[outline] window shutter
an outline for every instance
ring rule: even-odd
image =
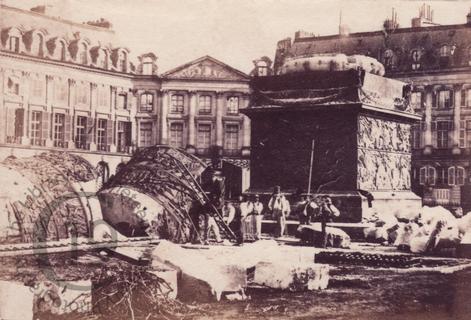
[[[437,104],[437,93],[436,91],[432,91],[432,106],[433,108],[437,108],[438,107]]]
[[[454,94],[454,90],[450,90],[449,93],[450,91],[450,96],[449,105],[446,107],[450,108],[454,108],[454,99],[455,101],[454,97],[455,99]]]
[[[50,137],[50,133],[49,135],[50,129],[50,113],[46,112],[42,112],[41,115],[42,115],[41,122],[41,130],[42,130],[41,134],[41,138],[44,139],[49,139]]]
[[[427,127],[427,123],[425,121],[421,121],[420,123],[421,131],[426,131]]]
[[[448,121],[448,130],[454,130],[454,122],[452,121]]]
[[[456,171],[457,169],[456,175],[457,173],[456,180],[456,184],[461,186],[465,184],[464,181],[465,173],[465,169],[462,167],[457,167]]]
[[[431,129],[432,131],[436,131],[437,129],[437,123],[436,121],[432,121],[431,124]]]
[[[132,130],[132,122],[125,122],[124,128],[125,136],[125,145],[127,146],[131,146],[132,144],[131,134]]]
[[[424,185],[426,183],[427,169],[426,167],[421,167],[419,173],[419,181],[420,185]]]
[[[436,179],[436,171],[434,167],[428,167],[428,181],[430,185],[435,185]]]
[[[461,92],[461,106],[466,106],[466,93],[467,89],[462,89]]]
[[[72,140],[71,129],[71,116],[67,114],[66,114],[64,118],[64,138],[66,142]]]
[[[448,170],[448,185],[453,186],[451,185],[455,185],[455,167],[449,167]]]
[[[114,138],[113,131],[113,121],[111,120],[106,120],[106,142],[107,146],[109,146],[113,144],[113,136]]]
[[[87,117],[86,129],[87,131],[87,143],[91,143],[94,142],[95,123],[95,119],[91,117]]]
[[[19,108],[17,109],[11,109],[15,111],[13,111],[14,117],[14,121],[11,123],[14,123],[14,136],[17,137],[21,137],[23,136],[23,132],[24,116],[25,113],[23,108]]]

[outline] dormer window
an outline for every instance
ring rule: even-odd
[[[86,44],[81,43],[78,57],[78,61],[80,64],[87,65],[88,63],[88,52]]]
[[[107,69],[107,62],[108,56],[106,50],[102,49],[99,49],[98,53],[97,62],[97,66],[100,68]]]
[[[118,56],[118,69],[123,72],[127,72],[127,56],[125,52],[121,51]]]
[[[65,61],[66,59],[66,51],[67,49],[65,43],[62,41],[58,41],[57,44],[57,46],[54,53],[55,57],[55,59],[62,61]]]
[[[147,57],[143,59],[142,70],[142,74],[145,75],[152,75],[153,73],[153,63],[151,58],[149,57]]]
[[[10,36],[9,39],[8,46],[8,50],[11,51],[18,53],[19,52],[19,48],[20,38],[17,36]]]
[[[43,36],[40,34],[36,34],[33,39],[31,50],[31,54],[39,56],[43,56]]]

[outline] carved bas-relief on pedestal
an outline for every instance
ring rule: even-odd
[[[411,124],[421,118],[406,109],[407,97],[402,98],[404,83],[353,70],[330,72],[311,72],[254,78],[251,83],[253,91],[252,105],[243,112],[251,119],[252,150],[251,155],[251,192],[270,193],[274,185],[280,185],[285,193],[294,194],[298,189],[320,195],[328,194],[341,212],[339,222],[358,222],[375,212],[407,217],[410,212],[415,212],[421,207],[421,199],[411,192],[411,156],[410,133]],[[309,179],[311,150],[313,139],[315,143],[313,155],[312,179]],[[364,92],[375,93],[375,99],[364,101]]]

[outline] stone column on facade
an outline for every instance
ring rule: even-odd
[[[110,88],[110,92],[111,96],[110,101],[111,101],[110,106],[109,113],[110,111],[110,120],[114,122],[113,125],[113,129],[114,131],[111,145],[109,146],[110,148],[110,152],[117,152],[117,132],[117,127],[118,125],[116,121],[116,107],[117,91],[117,87],[115,86],[111,86]]]
[[[130,89],[131,102],[131,106],[129,109],[129,114],[131,121],[131,136],[132,150],[134,153],[134,150],[138,147],[139,133],[137,125],[137,121],[133,121],[132,119],[136,119],[137,112],[138,106],[138,98],[140,94],[139,90],[135,89],[131,90]]]
[[[242,129],[242,148],[241,153],[243,157],[249,157],[250,155],[250,142],[251,126],[250,119],[246,116],[244,114],[243,118]]]
[[[188,143],[186,149],[190,154],[194,154],[195,153],[196,141],[196,132],[195,119],[197,99],[197,93],[194,91],[190,91],[189,94],[189,111],[188,116],[189,114],[188,121]]]
[[[29,131],[29,120],[31,116],[30,113],[29,100],[30,78],[30,73],[28,72],[22,72],[22,82],[24,85],[21,93],[22,95],[23,111],[24,109],[23,120],[23,133],[21,139],[21,144],[24,145],[28,145],[30,144]]]
[[[69,86],[68,95],[68,103],[70,119],[71,123],[70,124],[70,139],[68,142],[68,148],[70,149],[74,149],[75,147],[74,139],[75,137],[75,120],[76,122],[74,110],[75,100],[75,95],[76,81],[72,79],[69,79],[68,82]]]
[[[96,117],[96,109],[98,100],[97,93],[97,84],[95,83],[91,83],[90,86],[90,115],[94,120],[94,125],[92,137],[93,137],[92,141],[89,141],[90,145],[90,151],[97,151],[96,137],[97,127],[98,125]],[[87,128],[87,130],[91,130],[89,129]]]
[[[452,153],[458,156],[461,152],[460,145],[459,146],[460,135],[461,101],[461,90],[463,90],[463,86],[461,85],[455,85],[454,88],[454,100],[453,98],[454,103],[454,107],[453,130],[453,146]]]
[[[430,154],[432,150],[433,145],[432,138],[432,115],[433,93],[433,87],[428,85],[425,89],[425,121],[424,144],[424,149],[423,153],[426,154]]]
[[[169,92],[166,90],[162,90],[162,105],[160,117],[161,117],[161,136],[160,143],[164,145],[168,144],[168,133],[167,122],[169,103]]]
[[[46,79],[46,112],[49,112],[50,116],[50,131],[53,132],[54,128],[54,115],[52,107],[53,95],[53,91],[54,77],[47,74]],[[53,142],[52,138],[49,134],[47,138],[46,136],[45,145],[47,147],[53,147]]]
[[[223,131],[224,131],[222,118],[224,113],[225,107],[224,99],[225,97],[225,93],[223,92],[217,92],[216,114],[216,146],[219,148],[223,148]]]

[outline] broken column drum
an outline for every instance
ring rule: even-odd
[[[198,188],[196,180],[207,166],[201,160],[179,149],[170,148],[166,146],[155,146],[141,150],[132,157],[130,161],[119,169],[115,176],[111,177],[99,194],[104,219],[125,236],[138,236],[151,235],[176,242],[187,242],[190,238],[190,232],[193,227],[188,211],[192,202],[197,201],[204,202],[204,196]]]
[[[396,210],[408,211],[420,208],[421,201],[410,189],[411,156],[410,133],[411,124],[421,119],[409,107],[407,96],[408,88],[405,83],[357,70],[344,71],[308,71],[282,75],[253,78],[251,85],[253,90],[251,106],[243,111],[252,121],[251,132],[251,192],[271,192],[274,185],[281,185],[284,192],[308,189],[310,160],[312,140],[315,141],[311,193],[329,194],[341,212],[340,221],[359,222],[372,208],[397,214]]]

